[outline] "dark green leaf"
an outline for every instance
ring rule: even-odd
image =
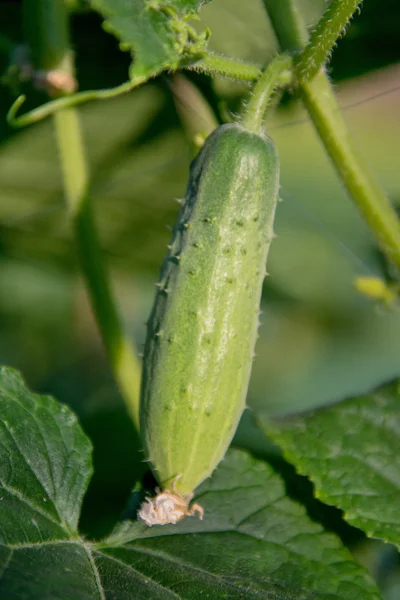
[[[124,0],[91,0],[92,7],[104,17],[104,28],[118,38],[123,49],[132,51],[134,59],[130,73],[131,79],[144,76],[149,77],[167,68],[177,68],[181,60],[189,56],[198,54],[204,47],[205,37],[198,35],[188,23],[187,16],[195,17],[202,4],[210,0],[177,0],[166,2],[155,0],[132,0],[128,2]]]
[[[82,500],[92,472],[91,463],[91,445],[70,409],[48,397],[35,395],[27,390],[19,374],[12,369],[2,368],[0,372],[0,597],[9,600],[75,598],[82,600],[99,597],[95,577],[90,558],[90,550],[79,540],[77,526]]]
[[[316,599],[333,600],[379,598],[377,592],[362,569],[355,563],[336,537],[323,532],[321,527],[310,520],[301,506],[287,498],[282,481],[266,463],[250,458],[244,451],[231,451],[210,480],[201,486],[196,499],[205,509],[205,521],[189,518],[175,526],[147,528],[140,523],[126,522],[119,526],[102,549],[102,565],[110,567],[116,559],[119,570],[125,565],[125,576],[133,582],[136,574],[130,568],[140,571],[146,578],[155,580],[177,594],[163,597],[191,599],[210,598],[273,598],[279,600]]]
[[[105,599],[101,583],[98,578],[98,572],[94,564],[90,548],[81,542],[59,542],[5,547],[0,544],[0,597],[5,600],[101,600]]]
[[[270,421],[261,418],[267,431],[275,442],[281,446],[288,460],[294,464],[300,473],[309,476],[314,483],[318,499],[343,509],[345,519],[351,524],[364,530],[367,535],[400,545],[400,401],[399,384],[395,382],[379,389],[368,395],[348,400],[335,405],[291,418]]]
[[[26,389],[20,375],[11,369],[1,368],[0,373],[0,544],[10,545],[33,544],[55,540],[66,540],[77,535],[77,526],[82,499],[91,475],[91,447],[89,441],[80,428],[73,413],[65,406],[48,397],[34,395]]]
[[[226,599],[237,600],[379,600],[379,594],[363,568],[358,565],[336,537],[327,534],[307,517],[303,507],[287,498],[283,482],[265,462],[254,460],[242,451],[232,451],[211,479],[200,488],[197,499],[205,508],[205,519],[189,518],[175,526],[147,528],[143,523],[127,521],[118,526],[108,540],[92,544],[79,537],[76,528],[81,502],[90,474],[90,445],[70,410],[57,404],[53,399],[31,394],[14,370],[2,369],[0,376],[0,597],[9,600],[96,600]]]

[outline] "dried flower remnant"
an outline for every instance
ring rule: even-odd
[[[153,498],[147,498],[142,505],[137,516],[149,526],[158,525],[175,524],[187,516],[193,516],[197,514],[201,521],[204,515],[204,510],[199,504],[195,503],[191,506],[190,505],[193,495],[182,496],[172,491],[166,490],[162,492],[158,491],[157,495]]]

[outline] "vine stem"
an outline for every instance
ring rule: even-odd
[[[331,84],[323,67],[310,81],[299,80],[300,94],[328,154],[352,198],[359,208],[386,257],[400,270],[400,223],[390,202],[370,171],[363,158],[353,143],[350,133],[342,115]],[[277,38],[282,50],[293,50],[297,52],[306,45],[305,35],[306,29],[295,0],[264,0],[264,3],[273,24]],[[283,23],[280,17],[286,14],[287,20]]]
[[[23,127],[37,122],[55,113],[60,110],[78,105],[92,100],[109,99],[129,92],[143,83],[148,79],[144,77],[138,77],[138,78],[128,81],[114,88],[97,90],[82,91],[68,96],[64,96],[48,102],[18,117],[17,114],[26,99],[25,95],[21,95],[14,101],[7,114],[7,120],[10,125],[16,127]]]
[[[290,53],[294,53],[303,49],[308,40],[308,34],[306,26],[302,19],[300,10],[296,0],[263,0],[264,5],[275,33],[280,47],[283,51],[287,51]]]
[[[332,0],[332,1],[318,23],[316,27],[312,32],[309,40],[302,52],[295,58],[295,65],[297,78],[301,81],[306,81],[312,79],[324,65],[328,59],[335,45],[338,38],[342,35],[362,0]]]
[[[261,66],[243,61],[232,59],[228,57],[210,52],[209,52],[200,60],[190,65],[185,65],[187,69],[201,72],[209,75],[218,74],[235,79],[246,81],[255,81],[260,77],[261,71]]]
[[[74,107],[55,112],[54,118],[56,135],[63,175],[64,192],[73,227],[78,254],[92,308],[115,379],[134,423],[139,432],[139,395],[141,367],[131,344],[123,331],[112,293],[91,208],[91,199],[88,193],[89,176],[78,115]]]
[[[258,133],[262,131],[266,111],[272,95],[277,85],[283,83],[287,84],[291,78],[291,70],[292,60],[290,56],[285,54],[281,54],[271,61],[262,74],[256,84],[247,106],[246,112],[242,121],[243,125],[249,130]]]
[[[57,105],[57,111],[54,115],[54,123],[62,170],[64,194],[71,219],[80,262],[93,311],[111,366],[115,379],[130,414],[139,432],[139,405],[140,365],[132,346],[123,331],[117,309],[113,298],[107,273],[92,212],[89,190],[89,173],[78,115],[74,108],[67,107],[69,98],[66,91],[58,90],[58,95],[64,96],[52,102]],[[25,22],[26,36],[31,46],[38,45],[35,49],[31,47],[31,55],[34,59],[33,68],[46,74],[58,69],[73,79],[74,73],[68,38],[68,14],[64,0],[24,0],[26,10],[29,15]],[[57,52],[47,52],[46,48],[53,48]],[[57,42],[56,46],[51,46],[55,39]],[[37,31],[41,34],[38,38]]]
[[[382,189],[375,179],[370,173],[363,159],[354,144],[347,126],[343,118],[329,79],[324,71],[320,71],[311,81],[301,83],[301,97],[325,146],[325,147],[346,187],[362,213],[366,221],[389,260],[400,270],[400,224],[395,211]]]
[[[149,77],[139,76],[112,88],[106,89],[82,91],[60,97],[50,101],[20,116],[16,116],[26,100],[25,95],[21,95],[14,101],[7,114],[7,122],[14,127],[23,127],[38,122],[62,109],[80,105],[89,101],[96,100],[110,99],[129,92],[148,81]],[[217,74],[245,81],[254,81],[259,78],[262,68],[258,65],[244,62],[213,53],[209,53],[200,60],[182,67],[186,69],[211,75]]]

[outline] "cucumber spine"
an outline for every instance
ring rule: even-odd
[[[237,123],[219,126],[210,136],[192,164],[184,202],[173,231],[172,241],[162,268],[155,301],[148,325],[144,356],[140,411],[142,439],[146,456],[162,489],[167,490],[172,486],[175,493],[187,498],[201,482],[209,476],[223,457],[232,439],[244,408],[258,328],[259,308],[267,256],[273,234],[273,223],[279,188],[279,162],[274,143],[266,136],[250,132]]]

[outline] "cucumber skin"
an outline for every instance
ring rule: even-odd
[[[158,291],[148,325],[144,356],[140,411],[142,439],[146,456],[162,489],[174,488],[181,495],[189,494],[211,474],[224,455],[232,439],[244,409],[259,321],[259,308],[267,256],[273,233],[273,222],[279,191],[279,164],[277,152],[270,138],[252,133],[235,124],[226,124],[217,128],[207,140],[192,164],[184,203],[174,229],[172,242],[162,268]]]

